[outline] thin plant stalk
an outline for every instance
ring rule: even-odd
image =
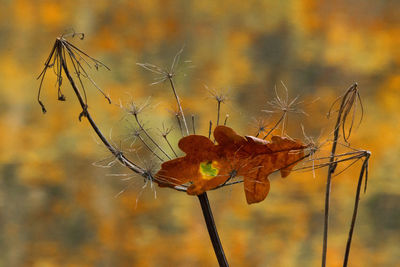
[[[210,119],[209,126],[209,133],[208,137],[210,140],[212,128],[212,122]]]
[[[178,108],[179,108],[179,112],[182,117],[183,123],[185,127],[186,133],[188,135],[189,135],[189,131],[187,125],[183,111],[179,98],[176,91],[172,77],[168,76],[169,78],[170,84],[177,102]]]
[[[227,114],[224,121],[224,126],[228,125],[227,124],[227,121],[229,117],[229,115]]]
[[[183,130],[181,122],[179,116],[180,116],[179,113],[176,113],[175,116],[177,120],[178,125],[182,136],[183,137],[185,136]]]
[[[216,256],[220,267],[225,267],[229,266],[221,243],[219,237],[218,233],[213,216],[209,202],[208,197],[206,192],[205,192],[200,195],[198,195],[198,198],[200,202],[203,214],[207,227],[208,231],[214,250]]]
[[[192,126],[193,134],[195,135],[196,134],[195,127],[195,116],[194,115],[190,116],[192,117]]]
[[[270,135],[272,131],[276,129],[285,117],[286,116],[286,112],[283,112],[282,116],[280,118],[277,122],[270,130],[263,138],[264,140]]]
[[[219,125],[220,115],[220,109],[221,103],[222,102],[218,101],[217,112],[217,118],[216,125],[218,126]]]
[[[70,74],[65,61],[63,57],[60,57],[62,67],[74,91],[83,110],[80,117],[85,116],[93,129],[102,142],[117,159],[124,165],[136,173],[143,175],[146,175],[145,171],[134,163],[125,157],[122,152],[113,147],[106,138],[98,127],[94,120],[92,118],[82,97],[80,92],[77,87],[71,75]],[[61,50],[61,47],[58,46],[57,49]]]
[[[145,141],[142,136],[138,135],[137,135],[138,137],[148,150],[162,162],[165,160],[162,158],[156,153],[155,152]]]
[[[368,165],[370,154],[370,152],[366,152],[366,155],[364,161],[362,165],[357,187],[355,200],[352,218],[349,232],[348,239],[346,245],[345,255],[344,258],[343,267],[347,267],[350,251],[352,238],[354,230],[357,215],[358,211],[358,206],[359,204],[361,187],[364,176],[365,178],[365,187],[367,183],[368,173]]]
[[[330,197],[332,177],[335,170],[337,166],[337,162],[335,162],[337,144],[339,137],[340,126],[345,118],[344,115],[347,115],[346,110],[349,110],[349,104],[352,105],[347,99],[348,93],[352,91],[358,85],[356,84],[352,85],[347,91],[345,95],[342,99],[340,107],[338,113],[337,119],[334,130],[334,135],[331,152],[327,177],[326,186],[325,197],[324,220],[323,244],[322,253],[322,261],[321,266],[326,267],[327,249],[328,238],[329,218]]]
[[[339,128],[341,121],[341,114],[339,113],[335,127],[334,134],[334,138],[332,146],[330,158],[326,184],[325,198],[324,219],[323,245],[322,254],[322,267],[326,267],[327,246],[328,238],[329,216],[330,199],[331,185],[332,176],[337,166],[337,162],[335,162],[335,158],[337,143],[339,136]],[[342,104],[343,107],[343,101]]]
[[[148,133],[144,128],[140,122],[136,113],[134,116],[137,123],[140,129],[141,130],[142,130],[149,139],[168,159],[171,159],[171,157],[159,146],[157,142],[154,141],[154,140]]]
[[[166,134],[164,137],[163,135],[163,137],[167,143],[173,153],[174,153],[175,157],[178,157],[177,153],[175,152],[172,146],[167,138]]]

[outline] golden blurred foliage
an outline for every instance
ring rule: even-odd
[[[349,266],[400,266],[400,171],[396,166],[400,160],[400,140],[397,128],[400,123],[400,22],[398,1],[319,1],[315,0],[263,1],[183,1],[140,0],[92,1],[2,0],[0,12],[0,148],[0,266],[217,266],[197,198],[168,189],[144,187],[143,178],[134,176],[117,163],[109,168],[98,168],[91,163],[107,164],[114,160],[97,139],[86,121],[79,122],[80,107],[66,78],[62,83],[67,102],[57,102],[56,76],[50,70],[44,83],[42,98],[49,112],[43,116],[36,100],[39,83],[36,79],[56,37],[72,29],[85,33],[85,39],[69,38],[71,42],[112,68],[91,69],[90,74],[114,102],[110,105],[87,81],[88,106],[103,132],[121,149],[128,150],[132,142],[133,121],[117,106],[132,101],[143,104],[150,95],[150,107],[142,112],[141,118],[151,133],[157,135],[162,122],[175,128],[169,137],[175,148],[180,135],[174,116],[175,100],[167,82],[151,85],[154,76],[137,66],[136,62],[147,62],[169,68],[176,52],[185,47],[177,70],[176,84],[190,126],[190,115],[195,114],[196,133],[207,135],[209,120],[215,122],[217,105],[204,86],[229,94],[229,100],[222,105],[221,120],[229,113],[228,125],[242,135],[256,135],[256,119],[264,119],[271,123],[277,119],[261,111],[269,108],[267,104],[274,96],[274,87],[282,90],[281,80],[288,88],[291,96],[300,95],[304,110],[308,115],[290,115],[287,130],[291,137],[302,138],[301,124],[309,135],[330,139],[334,120],[325,118],[331,103],[353,83],[358,82],[364,106],[364,120],[350,138],[351,146],[372,151],[368,192],[362,195]],[[326,168],[314,172],[295,172],[285,179],[272,176],[270,193],[263,203],[247,206],[241,185],[227,187],[208,193],[220,235],[228,260],[232,266],[319,266],[321,257],[324,195]],[[351,216],[360,164],[356,164],[333,179],[328,260],[328,266],[341,266]],[[130,155],[143,165],[151,156],[142,148]],[[323,146],[320,155],[329,155],[329,146]],[[137,139],[132,147],[139,148]],[[133,178],[122,182],[121,178]]]

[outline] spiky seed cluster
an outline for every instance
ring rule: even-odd
[[[83,64],[90,68],[93,66],[97,69],[104,66],[107,70],[111,70],[101,62],[91,57],[87,54],[65,39],[68,35],[73,37],[78,36],[82,41],[84,38],[84,33],[77,33],[73,32],[72,34],[62,35],[57,38],[49,55],[45,62],[45,66],[37,79],[40,79],[40,82],[37,99],[42,109],[42,113],[46,113],[46,109],[40,98],[43,83],[47,70],[51,68],[56,75],[57,79],[56,85],[58,93],[58,100],[65,101],[66,99],[65,95],[62,93],[61,88],[63,80],[63,71],[65,74],[68,70],[68,61],[72,66],[79,82],[80,88],[85,98],[80,100],[87,108],[87,98],[85,89],[81,77],[88,79],[104,96],[111,104],[111,99],[101,90],[87,72]],[[82,117],[83,113],[79,116]]]

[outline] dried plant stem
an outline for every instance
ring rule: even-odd
[[[154,141],[154,140],[143,127],[138,118],[137,114],[134,115],[134,116],[137,123],[141,131],[143,131],[148,138],[168,159],[172,159],[171,158],[158,144],[158,143]]]
[[[155,152],[145,141],[142,136],[138,135],[137,135],[138,137],[148,150],[162,162],[165,160],[162,158],[156,153]]]
[[[328,238],[329,218],[330,197],[332,176],[337,166],[337,162],[335,162],[335,158],[337,143],[339,138],[339,134],[340,126],[342,122],[342,116],[346,103],[346,98],[343,98],[340,106],[337,119],[334,130],[334,135],[331,152],[327,177],[326,185],[325,198],[324,221],[323,243],[322,254],[322,262],[321,266],[326,267],[327,249]]]
[[[361,187],[364,176],[365,178],[365,186],[366,186],[368,175],[368,166],[369,158],[371,154],[367,151],[365,155],[365,158],[361,168],[360,174],[356,191],[356,195],[355,200],[353,212],[350,228],[348,238],[346,245],[343,267],[347,267],[351,244],[356,219],[357,215],[360,196]]]
[[[219,265],[220,266],[224,267],[229,265],[225,256],[223,248],[219,238],[218,231],[217,231],[215,223],[211,209],[208,199],[207,193],[206,192],[198,196],[198,198],[200,202],[203,213],[204,218],[206,223],[209,234]]]
[[[86,117],[90,124],[93,129],[102,142],[107,148],[122,164],[130,169],[134,172],[140,174],[145,177],[147,175],[145,171],[137,165],[125,157],[122,152],[113,147],[105,137],[92,118],[87,108],[88,108],[83,99],[81,94],[76,85],[71,75],[70,74],[65,61],[61,56],[61,64],[64,71],[76,95],[83,110],[80,116],[81,118],[82,116]],[[61,50],[61,46],[57,48]]]
[[[228,125],[227,124],[227,121],[229,117],[229,115],[227,114],[224,121],[224,126]]]
[[[175,157],[179,157],[178,156],[174,150],[172,146],[167,138],[167,136],[163,136],[163,137],[167,143],[173,153],[174,153]]]
[[[179,98],[176,91],[172,77],[169,77],[170,84],[177,102],[178,108],[179,108],[179,112],[182,118],[184,126],[185,126],[186,134],[189,135],[189,131],[187,125],[183,111]]]
[[[183,138],[185,136],[183,132],[183,130],[179,116],[180,116],[177,112],[175,116],[176,117],[179,128],[182,136]]]
[[[264,139],[265,139],[270,135],[273,130],[275,130],[286,116],[286,112],[283,112],[282,116],[280,118],[277,122],[270,130],[263,138]]]
[[[217,106],[218,104],[217,109],[217,119],[216,124],[218,127],[219,123],[220,117],[220,112],[221,102],[220,101],[216,102],[218,103]]]
[[[212,128],[212,122],[210,119],[209,126],[209,132],[208,137],[210,140]],[[215,143],[215,140],[214,141]]]
[[[192,126],[193,134],[196,134],[195,127],[195,119],[194,115],[191,116],[192,120]]]

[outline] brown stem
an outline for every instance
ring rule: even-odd
[[[361,170],[356,191],[356,195],[355,200],[353,212],[350,228],[348,238],[346,245],[343,267],[347,267],[348,261],[351,245],[352,238],[356,220],[357,215],[358,211],[358,206],[359,204],[361,187],[363,179],[365,172],[365,183],[367,182],[368,170],[368,163],[370,155],[371,155],[370,152],[366,152],[366,154]]]
[[[177,158],[178,156],[174,150],[172,146],[167,138],[167,136],[163,136],[163,137],[167,143],[171,150],[174,154]]]
[[[227,121],[229,117],[229,115],[227,114],[224,121],[224,126],[228,125],[227,124]]]
[[[332,176],[336,168],[337,164],[335,160],[336,149],[339,136],[339,131],[341,123],[342,118],[343,110],[345,106],[345,102],[346,98],[343,98],[341,105],[339,109],[337,120],[335,126],[334,132],[334,136],[329,163],[326,185],[325,199],[324,218],[323,246],[322,251],[322,262],[321,266],[326,267],[327,249],[328,238],[329,218],[330,197]]]
[[[171,159],[171,157],[159,146],[157,142],[154,141],[154,140],[148,133],[144,128],[140,122],[136,113],[134,116],[137,123],[140,129],[141,130],[142,130],[149,139],[168,159]]]
[[[193,134],[196,134],[195,127],[195,119],[194,115],[190,116],[192,117],[192,126]]]
[[[212,122],[210,119],[209,126],[209,133],[208,137],[210,140],[212,128]]]
[[[64,58],[60,57],[61,61],[62,67],[75,93],[83,110],[81,114],[86,117],[92,127],[102,142],[109,150],[122,164],[130,169],[134,172],[142,175],[146,175],[146,172],[140,167],[134,163],[124,156],[122,152],[119,151],[110,144],[96,124],[92,118],[87,108],[88,108],[83,99],[73,79],[70,74],[65,62]],[[57,48],[61,50],[61,46]]]
[[[182,126],[181,123],[179,116],[180,116],[179,113],[176,113],[175,116],[177,120],[178,125],[182,136],[183,138],[185,136],[183,132]]]
[[[207,226],[208,231],[214,250],[216,256],[219,264],[219,266],[224,267],[230,266],[229,265],[225,256],[223,248],[219,238],[218,231],[217,231],[215,223],[211,209],[208,199],[207,193],[205,192],[202,194],[197,196],[200,202],[203,213],[204,218]]]
[[[189,131],[187,125],[183,111],[179,98],[175,89],[174,83],[172,78],[169,78],[170,84],[177,102],[178,108],[179,108],[179,112],[182,117],[183,123],[185,127],[187,135],[189,135]]]
[[[162,158],[156,153],[155,152],[145,141],[142,137],[143,136],[137,135],[138,137],[148,150],[162,162],[165,160]]]
[[[270,131],[263,137],[264,141],[274,129],[275,130],[282,121],[284,118],[286,114],[286,111],[284,111],[282,115],[275,125],[270,129]]]
[[[218,126],[219,125],[220,115],[220,109],[221,103],[222,102],[218,101],[217,112],[217,118],[216,125]]]

